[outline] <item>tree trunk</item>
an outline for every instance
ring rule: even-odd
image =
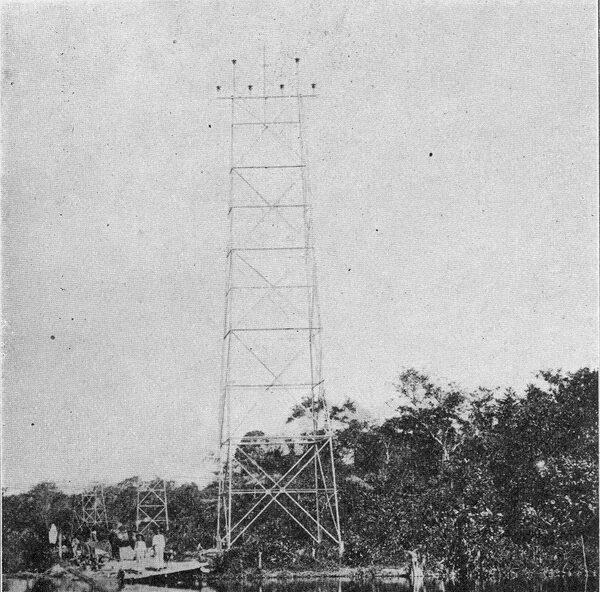
[[[581,535],[581,539],[582,551],[583,559],[584,571],[587,580],[587,578],[589,574],[587,564],[587,563],[584,540],[583,535]]]

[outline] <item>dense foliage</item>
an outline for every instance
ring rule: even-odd
[[[338,477],[341,518],[346,549],[344,560],[348,565],[401,564],[408,550],[417,550],[429,573],[481,578],[514,576],[533,573],[598,572],[598,373],[585,368],[573,373],[543,372],[521,397],[509,390],[503,393],[481,389],[471,393],[452,385],[442,386],[413,369],[400,374],[391,403],[394,413],[384,421],[367,421],[351,401],[332,411],[337,432],[335,453]],[[50,483],[42,483],[26,494],[3,496],[3,570],[40,569],[51,561],[47,541],[47,530],[52,522],[69,531],[71,499]],[[313,557],[309,544],[281,512],[273,511],[222,564],[229,569],[241,569],[255,562],[257,550],[262,550],[264,566],[289,566],[331,561],[336,555],[325,550]],[[169,483],[170,547],[180,554],[194,550],[200,541],[205,548],[214,545],[216,484],[201,491],[195,484],[176,485]],[[111,519],[129,526],[135,522],[136,478],[106,488],[106,505]],[[292,410],[290,421],[298,421],[309,410],[301,405]],[[277,453],[268,461],[274,464],[291,462]]]
[[[396,415],[377,425],[352,420],[339,434],[340,453],[347,459],[350,452],[353,462],[340,464],[343,515],[347,544],[347,561],[363,564],[391,562],[399,549],[419,549],[430,571],[473,577],[519,575],[529,572],[582,572],[598,565],[598,475],[597,440],[598,372],[584,369],[574,373],[542,372],[537,385],[530,385],[522,398],[510,391],[498,393],[482,389],[470,394],[452,385],[443,388],[412,369],[399,376],[394,403]]]

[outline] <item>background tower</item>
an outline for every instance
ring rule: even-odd
[[[303,99],[314,94],[315,84],[309,93],[302,93],[299,75],[299,59],[295,59],[295,83],[267,87],[266,66],[263,62],[262,92],[256,93],[254,84],[243,84],[234,59],[230,93],[216,87],[231,108],[229,216],[230,235],[227,253],[228,272],[223,340],[220,416],[220,467],[217,536],[218,548],[231,548],[259,525],[261,519],[274,512],[286,517],[294,538],[303,537],[315,544],[328,541],[343,551],[340,527],[331,430],[321,374],[321,332],[313,240],[311,229],[310,193],[303,137]],[[302,421],[286,422],[293,408]]]
[[[74,517],[75,517],[74,526],[76,532],[80,531],[86,527],[90,529],[94,529],[99,527],[108,528],[108,519],[105,505],[104,492],[104,487],[100,484],[94,484],[91,488],[83,492],[80,498],[75,500]]]
[[[139,531],[143,533],[154,525],[162,531],[168,530],[169,526],[167,494],[166,481],[157,479],[150,482],[139,482],[137,492],[136,527]]]

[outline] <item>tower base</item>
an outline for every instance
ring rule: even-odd
[[[291,537],[305,541],[309,544],[321,545],[325,540],[337,547],[339,554],[343,552],[333,460],[333,438],[330,433],[298,436],[250,436],[224,442],[221,448],[221,467],[219,485],[217,547],[224,550],[251,539],[250,528],[262,517],[261,525],[270,519],[270,528],[276,528],[280,537],[283,529],[287,528]]]

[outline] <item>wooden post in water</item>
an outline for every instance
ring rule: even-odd
[[[418,555],[417,550],[413,550],[408,552],[411,559],[410,570],[410,575],[411,581],[416,582],[414,581],[422,580],[424,576],[423,570],[418,560]]]

